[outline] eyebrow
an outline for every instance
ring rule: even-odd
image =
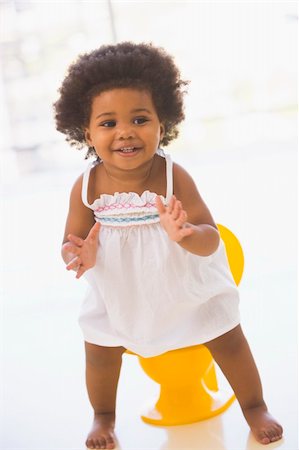
[[[149,110],[145,108],[137,108],[130,111],[131,113],[144,112],[149,113],[147,114],[151,114],[153,113]],[[109,116],[117,114],[114,112],[105,112],[100,114],[95,118],[97,119],[103,116]]]

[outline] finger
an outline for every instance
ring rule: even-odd
[[[86,271],[82,265],[81,265],[78,270],[76,275],[76,279],[79,279],[85,272]]]
[[[172,216],[174,220],[177,220],[180,216],[182,209],[182,205],[180,201],[176,200],[174,206],[172,213]]]
[[[88,234],[87,238],[94,239],[96,239],[98,236],[100,230],[101,224],[98,222],[96,222],[90,230]]]
[[[176,223],[180,226],[183,226],[187,221],[187,215],[186,211],[182,210],[181,210],[178,218],[177,219]]]
[[[160,197],[160,196],[157,195],[155,200],[156,206],[158,210],[159,214],[162,214],[166,212],[166,209]]]
[[[194,233],[194,229],[190,227],[187,226],[180,229],[180,236],[183,238],[189,236]]]
[[[194,229],[190,227],[185,227],[180,230],[180,234],[182,238],[189,236],[194,233]]]
[[[171,213],[172,213],[176,200],[176,198],[173,194],[172,197],[170,199],[168,206],[168,212]]]
[[[68,252],[78,256],[80,254],[81,248],[81,247],[76,246],[69,242],[63,245],[64,250]]]
[[[77,256],[71,260],[66,266],[66,269],[69,270],[75,270],[79,267],[81,263],[81,259]]]
[[[80,247],[83,245],[84,241],[83,239],[79,237],[72,234],[69,234],[67,237],[69,240],[70,241]]]

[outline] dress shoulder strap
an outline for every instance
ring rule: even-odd
[[[88,184],[89,180],[90,172],[93,167],[98,164],[98,161],[94,161],[89,164],[88,165],[84,173],[83,172],[82,189],[81,196],[83,204],[88,207],[92,209],[92,204],[91,206],[88,202]]]
[[[173,194],[173,162],[170,155],[169,154],[165,154],[166,164],[166,181],[167,185],[166,194],[166,199],[167,205],[170,200],[170,199]]]

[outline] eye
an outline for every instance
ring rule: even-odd
[[[101,128],[102,127],[106,127],[108,128],[110,127],[114,127],[116,125],[116,121],[114,120],[109,120],[111,121],[107,121],[100,123]]]
[[[134,119],[133,122],[134,124],[141,125],[149,121],[149,119],[145,117],[138,117]]]

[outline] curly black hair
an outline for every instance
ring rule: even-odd
[[[73,146],[80,149],[87,145],[83,129],[88,126],[91,110],[92,98],[104,91],[115,88],[132,88],[148,90],[151,94],[160,121],[164,124],[165,134],[161,142],[165,147],[170,141],[178,136],[177,125],[184,119],[183,102],[184,87],[189,83],[180,79],[180,73],[171,56],[166,53],[164,49],[145,43],[137,44],[130,42],[125,42],[114,45],[105,45],[89,53],[79,55],[78,59],[70,65],[68,72],[58,92],[60,96],[53,106],[55,111],[56,129],[66,135],[66,140]],[[89,147],[86,157],[96,156],[95,149]]]

